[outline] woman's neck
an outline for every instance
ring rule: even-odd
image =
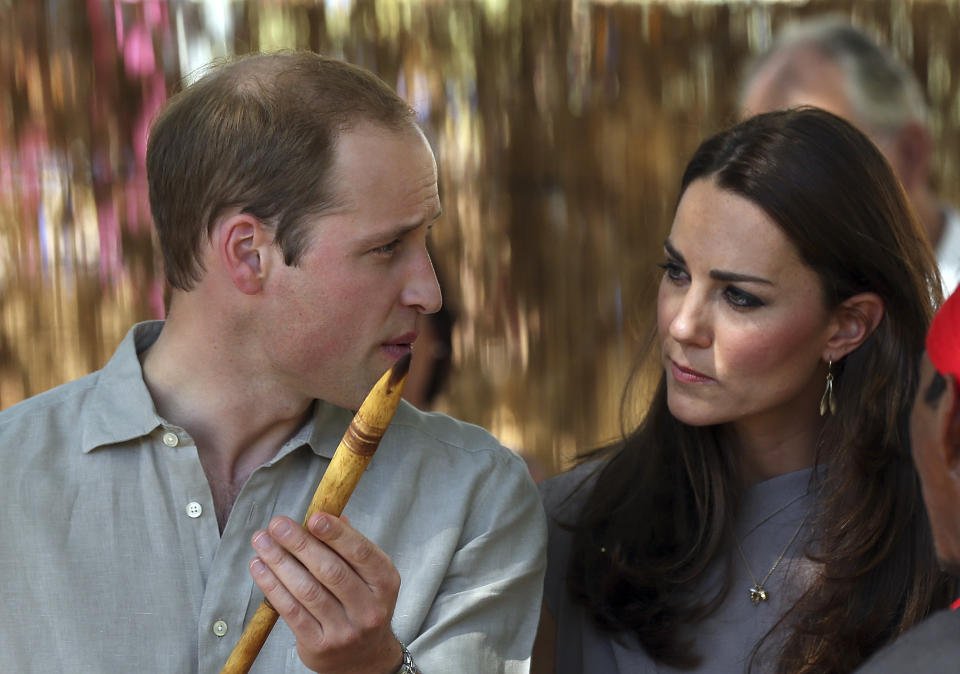
[[[744,484],[749,486],[771,478],[813,466],[815,462],[817,438],[823,425],[818,419],[812,423],[795,424],[788,426],[741,423],[727,426],[727,441],[739,457],[739,466]]]

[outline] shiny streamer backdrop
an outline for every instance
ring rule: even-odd
[[[414,105],[438,157],[444,214],[431,239],[447,303],[457,315],[452,338],[453,373],[434,407],[489,428],[547,474],[562,468],[575,453],[618,436],[620,394],[640,340],[639,326],[650,316],[660,257],[682,167],[700,139],[731,121],[739,69],[748,56],[765,47],[782,21],[831,10],[848,15],[898,51],[928,86],[937,149],[936,172],[943,196],[960,203],[960,90],[952,66],[960,63],[960,3],[947,1],[874,0],[752,3],[668,2],[593,2],[570,0],[255,2],[232,1],[0,0],[0,408],[101,367],[133,321],[163,316],[164,287],[149,215],[144,168],[145,138],[153,114],[179,82],[213,57],[276,48],[308,48],[352,61],[380,74]]]

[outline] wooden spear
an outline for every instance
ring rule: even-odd
[[[411,357],[407,354],[382,376],[367,396],[352,420],[318,486],[303,521],[305,525],[316,512],[324,512],[339,516],[372,457],[398,406],[409,369]],[[264,599],[243,632],[220,674],[247,674],[279,616],[270,604]]]

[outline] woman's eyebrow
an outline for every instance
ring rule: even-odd
[[[672,244],[668,238],[664,242],[664,247],[669,255],[674,258],[679,262],[683,264],[686,263],[685,259],[682,254],[681,255]]]
[[[755,282],[770,285],[774,285],[772,281],[761,277],[720,270],[711,270],[709,273],[710,277],[716,280],[728,282]]]
[[[772,281],[764,278],[751,275],[722,270],[715,269],[710,271],[709,276],[715,280],[727,282],[752,282],[770,285],[775,285]],[[668,254],[682,264],[686,264],[685,258],[673,245],[668,238],[664,242],[664,247]]]

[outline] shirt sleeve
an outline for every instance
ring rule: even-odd
[[[471,508],[456,551],[420,634],[408,647],[424,674],[438,674],[449,672],[487,674],[528,672],[532,645],[538,623],[545,561],[545,519],[536,488],[522,460],[511,453],[505,453],[473,488]]]

